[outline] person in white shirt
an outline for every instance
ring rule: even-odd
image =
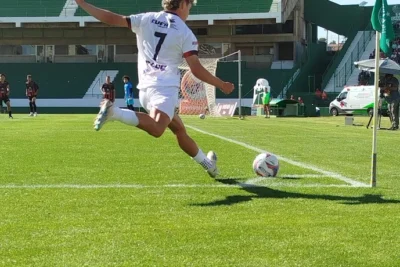
[[[148,114],[121,109],[114,107],[112,102],[105,100],[101,103],[100,111],[94,123],[95,130],[100,130],[107,121],[114,120],[140,128],[156,138],[162,136],[167,127],[176,135],[179,147],[204,168],[211,177],[216,177],[218,173],[216,164],[217,158],[215,153],[211,150],[206,156],[188,134],[182,121],[175,111],[178,105],[178,96],[180,84],[180,73],[178,68],[184,57],[187,62],[193,75],[199,79],[220,89],[227,94],[231,93],[234,89],[234,85],[229,82],[225,82],[208,72],[201,64],[198,57],[198,41],[185,22],[192,6],[196,4],[196,0],[162,0],[163,12],[151,12],[128,16],[123,16],[94,6],[82,0],[76,0],[77,4],[88,13],[102,22],[110,25],[129,28],[136,34],[138,50],[138,71],[139,83],[137,87],[140,91],[139,98],[142,106],[147,110]]]

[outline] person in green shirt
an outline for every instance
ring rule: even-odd
[[[265,89],[262,101],[263,101],[263,105],[265,114],[266,115],[265,118],[270,118],[270,103],[272,99],[271,98],[271,93],[269,92],[267,87],[265,87]]]

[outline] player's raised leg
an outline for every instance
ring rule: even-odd
[[[138,127],[154,137],[161,137],[170,123],[174,115],[174,110],[177,104],[178,92],[178,88],[166,88],[166,90],[159,90],[155,89],[141,90],[139,96],[141,104],[148,112],[148,114],[120,108],[114,106],[112,102],[107,100],[104,100],[101,105],[100,111],[95,121],[95,130],[100,130],[107,121],[119,121],[128,125]]]
[[[139,128],[145,131],[149,134],[156,138],[161,137],[171,120],[168,115],[161,111],[153,107],[149,114],[134,111],[115,107],[111,101],[106,99],[102,102],[99,113],[94,123],[94,127],[97,132],[103,127],[106,122],[111,121],[119,121],[125,124]]]
[[[214,151],[208,151],[207,157],[203,152],[198,146],[194,140],[188,135],[185,127],[181,119],[178,115],[175,115],[172,120],[168,127],[175,135],[177,139],[179,145],[182,150],[191,157],[205,169],[211,177],[215,178],[218,174],[218,170],[216,165],[217,157]]]

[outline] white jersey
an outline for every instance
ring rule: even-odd
[[[131,29],[137,36],[138,58],[138,73],[139,83],[137,88],[140,89],[163,87],[180,87],[180,72],[178,68],[182,62],[183,58],[198,53],[198,42],[196,37],[181,18],[172,12],[164,11],[159,12],[152,12],[135,15],[126,18]]]

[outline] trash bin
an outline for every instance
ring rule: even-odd
[[[345,125],[349,125],[352,126],[354,122],[354,117],[350,116],[346,116],[345,119]]]
[[[316,111],[316,109],[314,105],[312,104],[306,104],[304,107],[305,113],[304,111],[305,117],[315,117],[317,116]]]

